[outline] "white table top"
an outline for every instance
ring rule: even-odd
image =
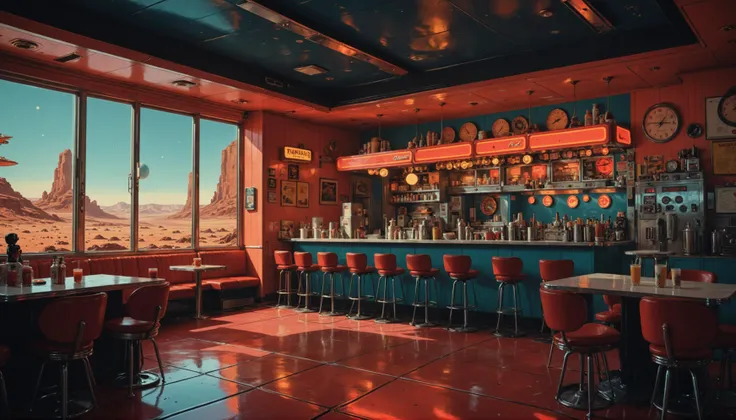
[[[175,271],[201,272],[219,270],[223,270],[227,267],[223,265],[202,265],[198,267],[191,265],[181,265],[179,266],[170,266],[169,269]]]
[[[729,300],[736,292],[736,285],[727,284],[690,282],[683,281],[680,288],[673,288],[671,281],[667,280],[665,287],[661,288],[655,288],[654,278],[642,277],[640,285],[634,286],[631,282],[630,276],[600,273],[572,277],[548,282],[546,282],[544,287],[549,289],[566,290],[580,293],[605,294],[635,297],[653,296],[662,297],[674,297],[705,300]]]
[[[86,293],[113,291],[134,287],[164,283],[167,280],[159,278],[154,279],[146,277],[136,277],[99,274],[95,275],[84,275],[82,283],[74,283],[73,277],[66,277],[64,285],[51,284],[50,278],[46,278],[46,283],[42,285],[22,286],[15,287],[4,285],[0,286],[0,302],[8,302],[67,296]]]

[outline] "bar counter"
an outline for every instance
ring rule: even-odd
[[[575,247],[601,247],[624,246],[633,245],[633,241],[605,242],[598,244],[591,242],[572,242],[550,241],[520,241],[498,240],[411,240],[408,239],[397,241],[398,240],[389,241],[382,239],[306,239],[295,238],[283,240],[285,242],[318,243],[367,243],[374,244],[379,243],[383,244],[388,243],[411,244],[432,245],[454,245],[458,244],[463,245],[492,246],[552,246]]]

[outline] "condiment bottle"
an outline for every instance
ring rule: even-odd
[[[20,278],[22,274],[22,264],[15,262],[10,262],[6,264],[6,282],[7,286],[11,287],[15,287],[20,285]]]
[[[590,110],[586,110],[586,112],[584,118],[584,125],[587,126],[593,125],[593,118],[591,113]]]
[[[59,273],[58,268],[58,262],[56,257],[53,257],[51,266],[50,267],[50,283],[53,284],[57,284],[57,278]]]
[[[30,286],[32,285],[33,275],[33,270],[28,261],[23,262],[22,271],[22,285],[25,286]]]
[[[442,237],[442,232],[440,227],[439,224],[437,224],[433,226],[432,231],[432,239],[435,240],[440,240]]]

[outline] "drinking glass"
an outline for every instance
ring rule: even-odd
[[[639,264],[631,264],[630,267],[630,273],[632,284],[632,285],[637,286],[640,284],[641,278],[641,265]]]
[[[673,268],[672,270],[671,268],[671,273],[672,287],[675,288],[679,288],[681,285],[681,269],[677,268]]]
[[[83,269],[81,268],[74,268],[73,271],[73,278],[75,283],[81,283],[83,278]]]
[[[194,257],[193,262],[194,267],[201,267],[202,263],[202,259],[200,258],[195,258]]]
[[[153,279],[157,278],[158,276],[158,269],[156,268],[149,268],[148,271],[149,277]]]
[[[667,274],[667,266],[663,264],[655,264],[655,287],[662,288],[660,287],[665,287]]]

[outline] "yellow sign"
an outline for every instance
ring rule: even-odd
[[[303,163],[308,163],[312,161],[312,151],[307,149],[285,146],[282,151],[282,160]]]
[[[736,174],[736,141],[723,141],[719,142],[712,142],[712,149],[713,171],[713,175],[731,175]]]

